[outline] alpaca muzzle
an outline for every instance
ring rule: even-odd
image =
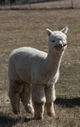
[[[64,44],[62,44],[58,44],[60,45],[56,45],[55,48],[60,49],[61,49],[67,45],[67,44],[62,45]]]

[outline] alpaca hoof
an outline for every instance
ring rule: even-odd
[[[13,111],[15,115],[17,115],[21,112],[18,111]]]
[[[33,110],[29,112],[33,117],[34,115],[34,111]]]
[[[33,117],[34,115],[34,110],[27,110],[26,112],[32,115]]]
[[[56,117],[55,112],[50,112],[47,114],[51,117]]]
[[[35,116],[35,119],[38,120],[43,120],[43,117],[41,116]]]
[[[27,112],[31,114],[32,115],[34,115],[34,110],[32,106],[28,104],[27,108]]]

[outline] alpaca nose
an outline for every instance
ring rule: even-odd
[[[59,47],[62,48],[64,46],[61,44],[59,44]]]
[[[61,40],[60,40],[58,45],[61,49],[63,46],[63,44]]]

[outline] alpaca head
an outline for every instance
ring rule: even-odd
[[[68,30],[68,27],[63,28],[61,31],[52,31],[48,29],[47,28],[46,32],[48,36],[48,41],[49,49],[56,52],[61,52],[65,50],[67,46],[67,38],[66,34]]]

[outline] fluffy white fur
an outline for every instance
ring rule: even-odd
[[[67,46],[67,38],[66,34],[68,30],[67,26],[60,31],[54,31],[52,32],[51,30],[47,29],[46,32],[48,36],[48,44],[49,46],[48,53],[38,50],[34,48],[26,47],[19,48],[12,51],[9,58],[8,68],[9,84],[9,95],[11,102],[12,107],[15,114],[19,113],[20,98],[26,110],[26,111],[32,114],[34,114],[34,112],[35,110],[35,115],[36,119],[43,119],[44,107],[45,104],[46,106],[48,115],[52,116],[55,115],[53,104],[54,100],[56,99],[55,94],[55,84],[57,81],[59,77],[59,70],[62,57],[65,50]],[[33,107],[32,102],[33,100]],[[34,111],[33,108],[34,105]]]

